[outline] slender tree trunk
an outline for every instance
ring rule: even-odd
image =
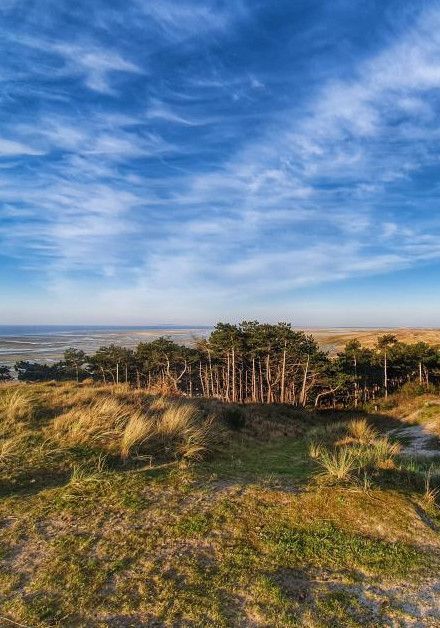
[[[199,373],[202,390],[202,395],[205,396],[205,387],[203,379],[202,370],[202,363],[203,362],[199,361]]]
[[[213,398],[215,395],[214,385],[212,368],[211,354],[209,350],[208,351],[208,361],[210,378],[210,382],[212,394]]]
[[[233,346],[231,353],[232,355],[232,400],[234,404],[236,400],[236,379],[235,374],[236,376],[235,369],[235,350]]]
[[[266,402],[269,403],[271,402],[272,398],[271,380],[270,375],[270,355],[268,352],[266,359],[266,371],[267,391]]]
[[[227,369],[226,394],[226,400],[230,402],[230,356],[228,351],[227,356]]]
[[[261,403],[264,403],[264,392],[263,375],[262,371],[261,358],[259,358],[259,369],[260,389],[260,393],[261,395],[260,399]]]
[[[387,353],[385,350],[384,357],[384,380],[385,396],[387,399],[388,393],[388,382],[387,363]]]
[[[357,369],[357,359],[355,355],[354,360],[355,382],[355,396],[354,403],[356,409],[358,405],[358,388]]]
[[[281,383],[280,396],[280,402],[283,403],[285,402],[285,381],[286,359],[286,343],[285,341],[284,347],[282,363]]]
[[[300,403],[304,408],[306,404],[306,385],[308,372],[310,356],[308,354],[307,359],[306,366],[304,370],[304,374],[302,387],[300,401]]]

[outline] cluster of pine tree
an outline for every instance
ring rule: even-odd
[[[379,338],[375,348],[363,348],[357,340],[350,342],[336,358],[332,358],[319,347],[313,336],[293,329],[288,323],[264,324],[254,321],[245,321],[238,325],[218,323],[207,339],[195,340],[193,346],[181,345],[164,336],[151,342],[141,342],[134,350],[115,345],[104,346],[89,356],[77,349],[66,349],[64,360],[53,365],[19,361],[15,366],[19,379],[29,381],[75,379],[79,381],[88,378],[106,383],[127,383],[157,393],[216,398],[225,402],[238,403],[287,403],[295,406],[339,404],[355,405],[399,389],[407,382],[414,382],[423,389],[437,383],[440,372],[440,348],[425,343],[409,344],[398,342],[395,336],[387,334]],[[5,370],[3,380],[9,376]]]

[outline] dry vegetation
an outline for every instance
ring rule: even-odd
[[[358,340],[363,347],[371,348],[375,346],[378,336],[385,334],[392,334],[397,337],[398,341],[413,344],[420,342],[425,342],[431,345],[440,345],[440,329],[414,328],[395,328],[391,329],[387,328],[383,329],[379,328],[365,329],[350,329],[343,328],[339,329],[313,329],[309,330],[313,335],[320,346],[329,351],[333,355],[340,351],[342,351],[347,343],[353,340]]]
[[[439,459],[405,456],[406,438],[399,439],[399,430],[415,425],[423,429],[433,421],[436,397],[393,398],[377,413],[313,413],[284,406],[226,406],[216,401],[157,398],[130,387],[69,384],[5,385],[0,388],[0,532],[2,565],[0,569],[0,624],[42,627],[206,626],[437,626],[440,620],[438,571],[440,566]]]

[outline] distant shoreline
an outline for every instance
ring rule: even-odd
[[[156,338],[160,336],[171,336],[178,342],[189,345],[193,343],[194,337],[205,337],[214,327],[205,325],[195,326],[185,326],[167,325],[147,326],[59,325],[0,325],[0,364],[12,366],[19,360],[53,363],[61,359],[65,349],[72,347],[79,348],[88,353],[94,352],[101,346],[112,344],[133,348],[141,341]],[[301,329],[314,336],[322,349],[334,355],[343,348],[348,341],[356,338],[365,346],[371,347],[375,344],[377,336],[385,332],[391,332],[397,336],[399,340],[412,343],[424,341],[430,344],[440,344],[440,329],[432,327],[411,328],[407,327],[302,327],[294,325],[294,329]]]

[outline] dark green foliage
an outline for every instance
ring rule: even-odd
[[[0,366],[0,382],[9,381],[13,379],[12,375],[11,370],[8,366]]]
[[[36,363],[37,362],[20,361],[15,364],[14,368],[17,373],[18,380],[25,381],[39,381],[62,380],[66,380],[71,379],[71,374],[66,369],[65,363],[59,362],[52,365]]]
[[[245,416],[243,411],[238,407],[226,407],[222,413],[222,417],[227,425],[230,429],[238,431],[242,429],[245,425]]]

